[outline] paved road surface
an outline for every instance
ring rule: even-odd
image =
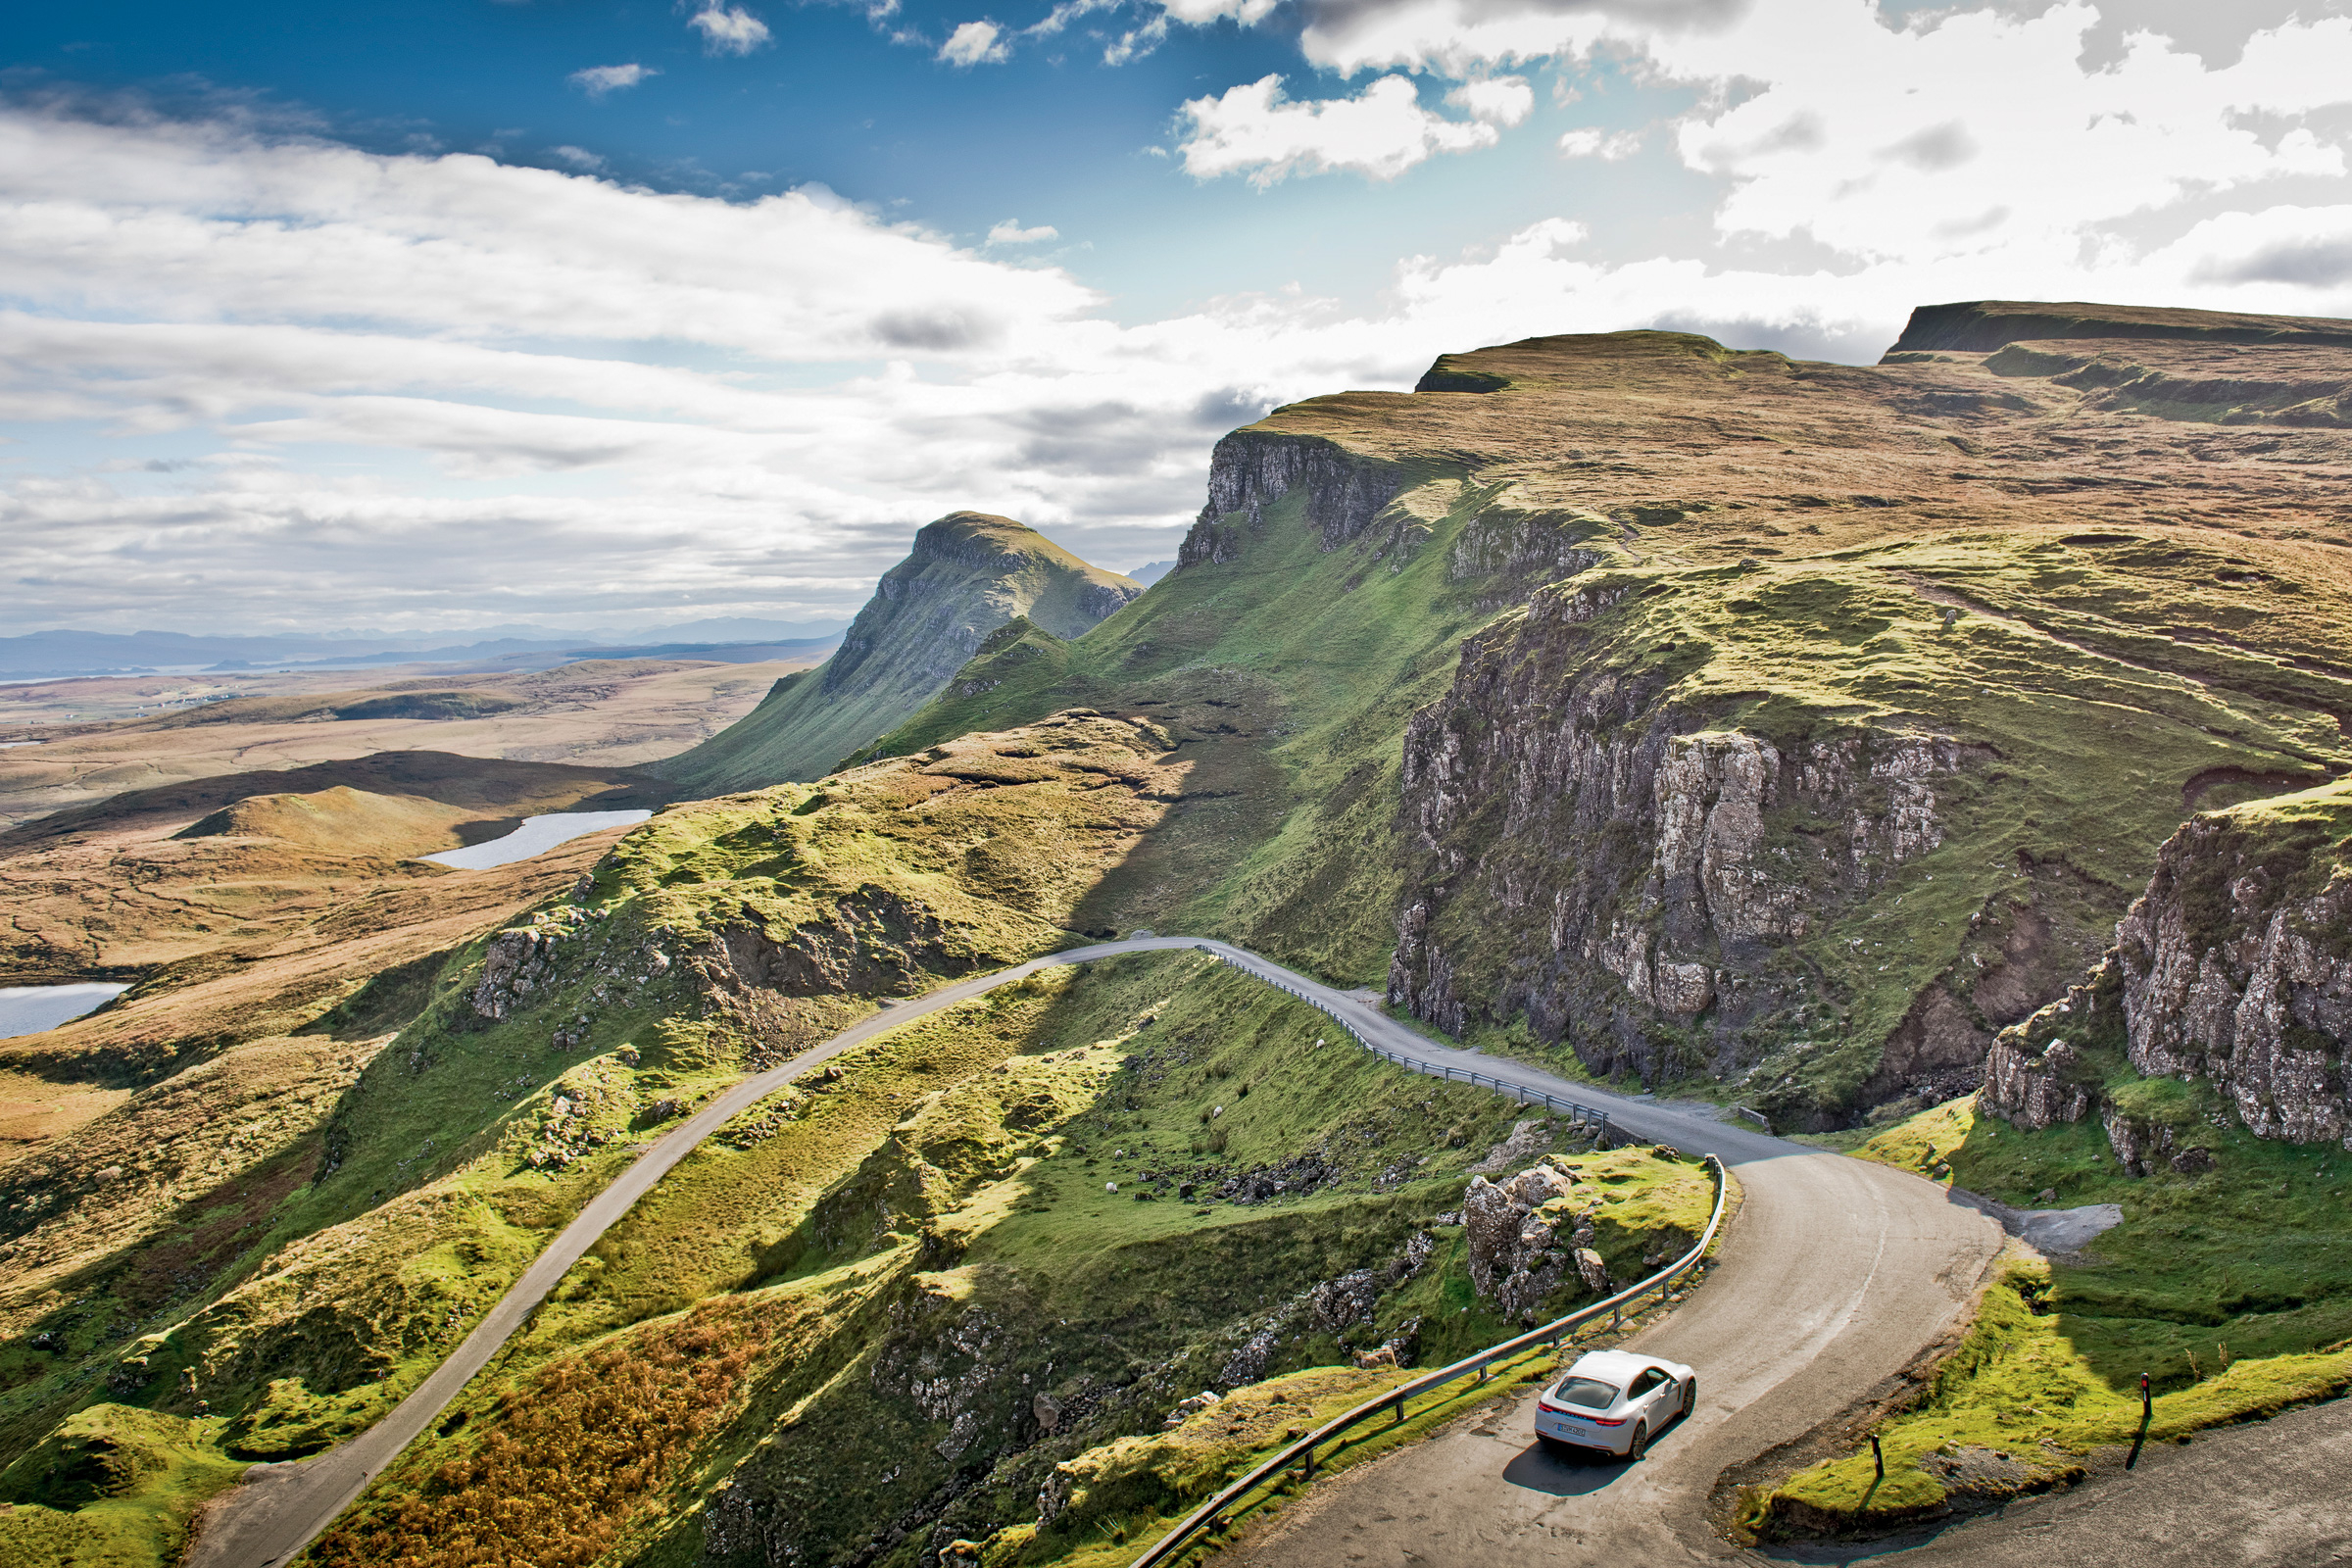
[[[1635,1135],[1718,1153],[1740,1176],[1747,1199],[1711,1281],[1635,1346],[1694,1366],[1702,1383],[1698,1412],[1663,1436],[1641,1466],[1554,1461],[1532,1443],[1533,1392],[1494,1406],[1486,1418],[1325,1482],[1233,1556],[1238,1568],[1483,1568],[1502,1564],[1860,1562],[1896,1568],[2149,1568],[2180,1562],[2203,1568],[2309,1568],[2352,1560],[2352,1401],[2341,1401],[2148,1452],[2136,1471],[1948,1529],[1930,1539],[1843,1552],[1738,1552],[1709,1530],[1701,1512],[1720,1473],[1810,1429],[1903,1364],[1951,1320],[1999,1244],[1991,1223],[1916,1177],[1782,1142],[1672,1106],[1627,1102],[1515,1063],[1441,1048],[1357,1003],[1348,1014],[1374,1042],[1427,1061],[1602,1105]],[[1350,1002],[1251,958],[1241,963],[1326,1001]]]
[[[1481,1425],[1457,1428],[1325,1484],[1239,1556],[1253,1568],[1388,1568],[1392,1565],[1673,1563],[1720,1558],[1727,1551],[1706,1527],[1702,1510],[1720,1473],[1814,1427],[1902,1366],[1953,1320],[2001,1244],[1997,1227],[1920,1178],[1768,1137],[1701,1110],[1622,1100],[1514,1062],[1446,1049],[1356,1004],[1349,1014],[1374,1042],[1431,1062],[1601,1105],[1623,1129],[1693,1152],[1714,1152],[1738,1174],[1746,1196],[1709,1283],[1636,1345],[1697,1369],[1701,1396],[1695,1413],[1663,1436],[1641,1466],[1582,1464],[1552,1460],[1532,1444],[1532,1394],[1499,1405]]]
[[[328,1524],[403,1447],[429,1425],[588,1248],[704,1138],[741,1110],[871,1036],[1046,967],[1125,953],[1198,946],[1343,1014],[1380,1047],[1598,1106],[1633,1135],[1717,1153],[1740,1174],[1747,1199],[1713,1280],[1644,1344],[1702,1369],[1700,1409],[1633,1471],[1558,1467],[1526,1447],[1527,1414],[1516,1407],[1495,1427],[1452,1434],[1405,1451],[1317,1494],[1249,1559],[1277,1568],[1371,1563],[1585,1562],[1600,1552],[1665,1562],[1710,1554],[1698,1509],[1720,1471],[1816,1424],[1902,1364],[1948,1322],[2000,1244],[1996,1227],[1924,1180],[1769,1138],[1696,1110],[1653,1104],[1563,1081],[1525,1064],[1444,1048],[1349,997],[1228,945],[1157,936],[1076,949],[959,983],[882,1012],[794,1059],[737,1085],[660,1141],[586,1207],[439,1369],[369,1432],[311,1461],[254,1468],[196,1543],[188,1568],[264,1568],[286,1561]]]

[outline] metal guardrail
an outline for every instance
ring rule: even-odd
[[[1312,1480],[1315,1448],[1385,1411],[1394,1411],[1394,1424],[1403,1423],[1407,1401],[1472,1374],[1484,1380],[1487,1368],[1547,1342],[1553,1349],[1574,1330],[1605,1313],[1620,1315],[1629,1304],[1654,1290],[1662,1296],[1671,1283],[1704,1256],[1720,1226],[1728,1194],[1728,1176],[1720,1159],[1712,1153],[1703,1156],[1715,1172],[1718,1193],[1706,1230],[1690,1250],[1656,1273],[1622,1292],[1535,1330],[1398,1386],[1355,1407],[1281,1450],[1215,1494],[1136,1558],[1130,1568],[1156,1568],[1188,1550],[1199,1537],[1215,1531],[1244,1495],[1302,1463],[1304,1479]]]

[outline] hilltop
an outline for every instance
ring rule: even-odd
[[[822,777],[845,756],[903,721],[930,698],[991,638],[1013,622],[1042,636],[1063,640],[1081,635],[1142,592],[1138,583],[1089,564],[1013,518],[959,511],[921,528],[907,557],[883,576],[829,660],[813,671],[782,677],[756,710],[720,734],[661,765],[686,791],[708,794]]]
[[[1224,439],[1179,567],[1133,610],[1073,644],[1023,643],[989,652],[874,756],[1077,704],[1191,724],[1200,768],[1246,779],[1202,842],[1231,844],[1219,870],[1137,915],[1191,922],[1344,977],[1384,980],[1392,1002],[1434,1023],[1647,1083],[1730,1081],[1785,1123],[1823,1126],[1973,1088],[1992,1034],[2054,998],[2100,949],[2185,810],[2316,785],[2350,767],[2352,532],[2339,506],[2352,441],[2321,416],[2352,388],[2352,352],[2292,321],[2275,347],[2195,339],[2200,315],[2114,311],[2006,306],[1927,311],[1923,338],[1965,328],[1991,349],[1901,351],[1875,368],[1807,364],[1661,331],[1544,338],[1440,359],[1415,394],[1347,393],[1289,406]],[[2123,358],[2164,370],[2083,372]]]

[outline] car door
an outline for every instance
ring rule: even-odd
[[[1628,1408],[1653,1436],[1665,1423],[1665,1404],[1667,1393],[1674,1387],[1673,1379],[1662,1370],[1653,1367],[1644,1369],[1628,1386]]]

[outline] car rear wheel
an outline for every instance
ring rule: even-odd
[[[1631,1440],[1626,1457],[1629,1463],[1640,1462],[1644,1456],[1648,1441],[1648,1434],[1645,1424],[1638,1424]]]
[[[1694,1374],[1686,1384],[1682,1409],[1686,1417],[1694,1412],[1697,1396],[1697,1386]]]

